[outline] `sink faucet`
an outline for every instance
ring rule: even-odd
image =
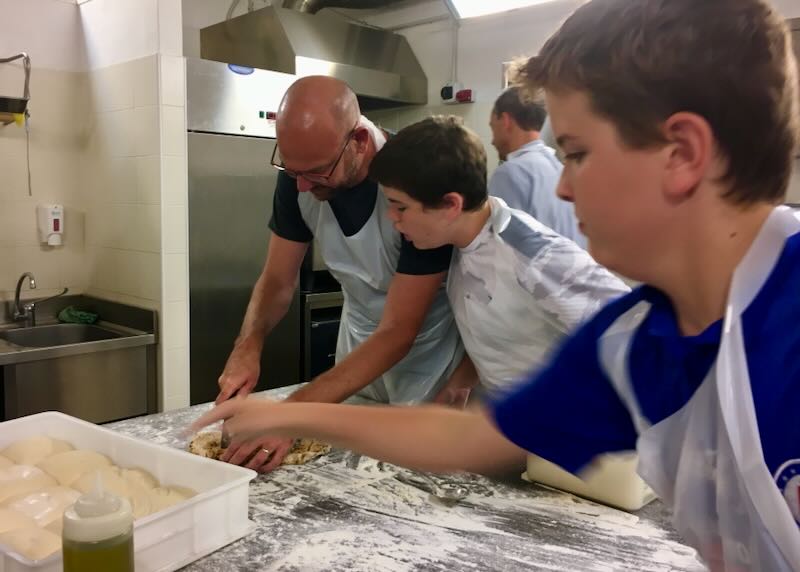
[[[13,310],[13,319],[16,321],[25,321],[25,325],[35,325],[35,317],[33,314],[33,309],[31,304],[20,305],[20,295],[23,283],[26,277],[28,280],[30,289],[36,289],[36,284],[34,276],[29,272],[25,272],[20,277],[16,286]],[[29,323],[29,321],[34,323]]]
[[[25,272],[20,277],[16,286],[13,310],[13,319],[16,321],[24,321],[25,327],[31,327],[36,325],[35,313],[36,305],[63,295],[68,292],[68,288],[65,287],[63,291],[57,294],[35,302],[29,302],[21,305],[20,296],[23,283],[26,277],[29,280],[29,289],[36,289],[36,284],[34,276],[29,272]]]

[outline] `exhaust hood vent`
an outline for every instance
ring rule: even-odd
[[[281,72],[298,76],[325,75],[338,78],[349,84],[357,94],[365,110],[409,104],[427,104],[427,78],[404,36],[386,31],[354,24],[326,11],[316,14],[306,13],[272,6],[251,12],[200,30],[201,58],[232,64]]]

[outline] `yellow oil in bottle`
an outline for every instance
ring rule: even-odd
[[[125,534],[95,542],[81,542],[63,539],[63,572],[134,572],[134,553],[133,534],[132,530]]]

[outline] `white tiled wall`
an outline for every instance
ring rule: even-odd
[[[188,294],[187,199],[184,63],[182,56],[182,9],[180,0],[89,0],[80,6],[96,103],[90,161],[97,173],[90,187],[92,193],[90,222],[93,271],[92,292],[101,296],[160,310],[160,406],[170,408],[188,405]]]
[[[89,72],[89,81],[94,113],[84,168],[87,197],[87,240],[89,247],[90,293],[99,297],[156,309],[160,308],[161,209],[160,204],[160,121],[158,99],[158,55],[146,57]]]
[[[163,55],[159,57],[160,64],[161,154],[161,180],[162,254],[161,265],[163,278],[161,295],[163,328],[161,341],[163,365],[163,407],[169,409],[185,406],[189,404],[188,273],[188,190],[186,144],[185,91],[185,69],[183,56]]]
[[[32,197],[28,195],[25,129],[14,124],[0,127],[0,299],[11,299],[18,278],[25,270],[35,274],[38,287],[33,298],[54,294],[66,286],[74,293],[84,292],[89,282],[89,275],[86,270],[87,250],[85,240],[85,202],[80,182],[82,154],[88,130],[88,86],[83,73],[48,70],[34,66],[30,87],[30,160]],[[36,228],[36,205],[61,202],[65,208],[65,232],[62,246],[54,247],[39,244]],[[19,65],[0,65],[0,93],[8,95],[22,95],[23,73]],[[32,296],[25,291],[23,297]]]

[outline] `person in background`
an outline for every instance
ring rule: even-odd
[[[524,212],[508,207],[501,198],[487,196],[486,153],[479,137],[454,116],[434,116],[403,129],[387,142],[370,164],[370,178],[379,183],[390,204],[388,215],[397,230],[421,250],[453,245],[455,249],[448,273],[447,292],[464,346],[476,370],[481,395],[498,395],[511,389],[527,372],[544,364],[555,344],[609,301],[629,292],[630,288],[593,260],[586,251]],[[466,380],[455,376],[440,393],[442,402],[455,401]]]
[[[386,135],[361,114],[355,93],[344,83],[331,77],[313,76],[297,80],[287,91],[279,107],[276,121],[277,147],[271,164],[280,170],[270,223],[271,237],[264,269],[256,284],[234,348],[219,379],[220,392],[216,403],[251,392],[258,380],[264,338],[286,313],[297,285],[300,265],[312,240],[316,237],[326,266],[341,285],[344,299],[334,366],[291,395],[287,401],[339,402],[356,393],[383,403],[415,404],[433,399],[461,361],[464,353],[443,284],[451,255],[451,246],[421,252],[393,228],[386,215],[389,205],[377,184],[367,179],[370,162],[386,141]],[[292,439],[268,437],[228,446],[222,460],[265,472],[277,467],[292,445]]]
[[[784,205],[800,130],[797,68],[785,22],[767,0],[591,0],[577,9],[523,68],[521,82],[531,90],[544,89],[553,129],[567,160],[558,195],[573,202],[595,260],[644,284],[606,306],[564,342],[549,363],[526,382],[480,411],[439,408],[375,408],[339,405],[258,403],[249,399],[226,403],[197,421],[201,426],[223,418],[234,435],[303,433],[398,464],[434,471],[467,470],[486,473],[519,462],[527,450],[577,474],[600,453],[637,448],[641,476],[671,509],[676,529],[715,572],[787,572],[800,570],[800,348],[800,216]]]
[[[519,87],[513,86],[506,89],[495,101],[489,123],[492,134],[492,144],[496,149],[502,162],[496,169],[489,180],[489,194],[503,199],[509,207],[518,209],[528,213],[540,222],[585,248],[587,239],[579,232],[573,206],[557,197],[555,190],[564,167],[556,156],[556,151],[542,141],[540,134],[547,115],[542,101],[524,97]]]

